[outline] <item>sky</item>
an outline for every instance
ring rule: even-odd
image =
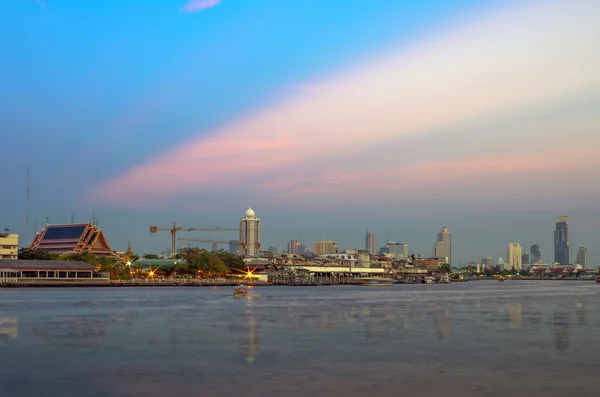
[[[342,249],[363,248],[366,229],[377,233],[380,246],[388,239],[409,244],[409,251],[429,255],[439,229],[446,225],[453,234],[453,262],[467,262],[483,257],[506,258],[507,243],[540,244],[544,259],[551,262],[555,217],[568,214],[574,252],[580,243],[588,247],[590,264],[600,263],[600,156],[600,2],[583,0],[449,1],[192,0],[136,1],[23,0],[0,3],[0,122],[3,178],[0,225],[25,236],[26,171],[31,167],[29,239],[49,219],[50,223],[87,222],[94,212],[114,249],[124,250],[130,240],[135,252],[159,252],[171,246],[169,233],[149,234],[148,226],[179,222],[185,227],[234,227],[250,205],[261,219],[262,246],[282,249],[291,238],[300,239],[308,246],[322,238],[337,241]],[[194,233],[180,237],[230,240],[236,233]]]

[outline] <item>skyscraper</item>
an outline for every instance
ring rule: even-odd
[[[377,240],[376,233],[372,233],[367,230],[365,240],[365,249],[372,255],[373,255],[377,254],[378,250],[377,245]]]
[[[294,239],[293,239],[288,242],[288,247],[287,252],[293,254],[299,254],[300,244],[301,246],[300,242]]]
[[[441,232],[437,236],[437,240],[434,246],[433,251],[433,257],[440,258],[445,258],[447,263],[451,265],[451,234],[447,227],[442,227]]]
[[[525,251],[525,252],[522,253],[522,266],[529,266],[530,264],[530,254]]]
[[[576,258],[576,264],[582,265],[581,266],[585,269],[587,269],[588,263],[588,257],[587,248],[581,245],[580,244]]]
[[[240,236],[239,240],[240,244],[240,251],[242,256],[257,257],[260,253],[260,219],[256,217],[255,211],[250,208],[245,212],[245,215],[240,220]]]
[[[522,270],[522,249],[519,243],[509,243],[508,248],[508,267],[509,269],[513,268],[517,270]]]
[[[530,251],[530,260],[531,264],[541,264],[542,262],[542,257],[539,245],[535,244],[531,246]]]
[[[313,251],[314,255],[321,255],[337,253],[339,252],[339,247],[334,241],[330,240],[320,240],[322,241],[317,241],[313,243]]]
[[[554,232],[554,262],[561,264],[569,264],[570,262],[569,254],[568,223],[568,216],[561,216],[557,218],[556,226],[556,230]]]

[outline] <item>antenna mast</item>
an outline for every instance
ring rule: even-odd
[[[28,246],[29,226],[29,204],[30,184],[30,169],[31,168],[27,167],[27,177],[26,198],[26,229],[25,244],[26,248]]]

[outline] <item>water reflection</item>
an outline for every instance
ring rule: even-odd
[[[15,317],[0,317],[0,339],[15,339],[19,337],[19,332],[18,319]]]
[[[522,328],[523,310],[523,303],[507,303],[508,311],[509,315],[508,328],[511,329],[518,329]]]
[[[449,343],[452,338],[452,331],[451,314],[450,310],[446,310],[435,314],[434,318],[434,322],[437,330],[438,336],[441,341],[445,343]]]
[[[252,298],[248,298],[248,301],[244,315],[245,335],[241,339],[240,347],[243,356],[244,356],[246,363],[251,364],[255,361],[256,355],[258,352],[259,343],[258,326],[253,311],[253,305]]]
[[[555,340],[555,346],[556,350],[559,355],[568,355],[569,339],[570,313],[568,310],[558,308],[554,311],[554,315],[553,328]]]

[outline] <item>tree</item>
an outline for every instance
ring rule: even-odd
[[[187,264],[187,272],[192,274],[209,275],[220,275],[228,272],[228,268],[219,257],[211,253],[206,250],[195,247],[187,247],[182,249],[182,255]]]
[[[36,249],[32,249],[28,247],[23,247],[18,250],[18,259],[23,260],[56,260],[61,256],[57,253],[52,253],[46,250]]]
[[[98,267],[102,264],[101,259],[94,254],[90,252],[81,252],[75,253],[67,254],[61,257],[62,260],[71,261],[78,261],[85,262],[91,265]]]
[[[452,269],[450,265],[451,264],[445,263],[439,266],[439,270],[445,273],[451,273]]]
[[[245,263],[242,257],[228,252],[222,249],[221,249],[214,253],[229,269],[245,269]]]
[[[161,259],[159,255],[153,254],[144,254],[142,257],[145,259]]]

